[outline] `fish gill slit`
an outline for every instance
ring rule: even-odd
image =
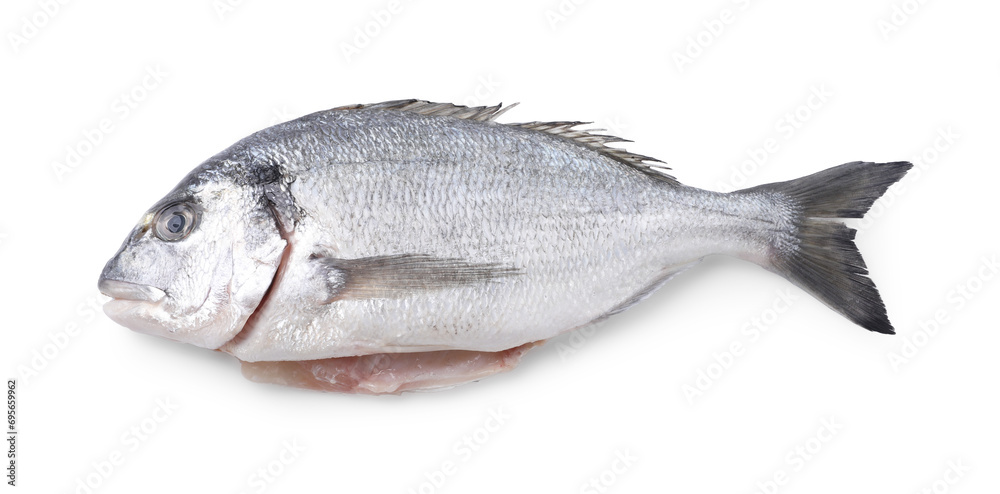
[[[273,292],[282,281],[293,249],[293,244],[290,233],[285,231],[281,226],[276,217],[274,222],[278,223],[278,227],[279,235],[286,243],[279,260],[279,263],[270,283],[259,302],[240,330],[229,340],[219,347],[221,348],[232,343],[237,343],[248,335],[255,328],[262,313],[270,304],[271,297]]]

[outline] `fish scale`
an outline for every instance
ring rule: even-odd
[[[512,368],[524,352],[539,342],[623,310],[649,295],[671,276],[710,255],[730,255],[749,260],[790,279],[851,320],[873,331],[892,333],[882,302],[853,243],[853,230],[830,218],[858,217],[911,166],[907,163],[850,163],[795,180],[728,193],[711,192],[680,184],[658,160],[605,145],[622,139],[580,131],[578,121],[501,124],[494,120],[509,107],[467,107],[411,100],[342,107],[309,115],[257,132],[204,162],[149,211],[102,273],[99,287],[114,299],[105,308],[110,317],[133,329],[230,353],[244,362],[244,373],[249,379],[328,390],[382,393],[450,385]],[[232,267],[205,271],[205,264]]]
[[[509,126],[462,121],[442,122],[440,117],[372,110],[369,119],[354,118],[349,123],[363,129],[363,143],[382,139],[366,162],[359,160],[355,148],[341,155],[334,144],[312,152],[325,156],[331,166],[297,178],[291,190],[307,219],[296,228],[317,237],[296,243],[294,249],[336,238],[343,247],[333,255],[354,258],[413,252],[480,263],[509,263],[523,274],[509,281],[457,287],[450,293],[415,293],[403,300],[345,301],[341,310],[318,316],[323,322],[308,327],[318,334],[301,336],[292,350],[268,344],[272,340],[289,341],[297,326],[284,324],[287,308],[301,299],[297,286],[278,285],[269,302],[284,307],[273,316],[263,306],[261,323],[225,350],[245,361],[342,357],[371,352],[458,349],[494,352],[545,339],[598,318],[658,279],[673,266],[687,264],[712,251],[690,253],[666,247],[668,229],[690,230],[696,215],[680,214],[676,223],[655,220],[662,210],[682,209],[686,203],[671,196],[690,192],[598,156],[599,166],[585,160],[592,151],[559,137],[532,130],[517,129],[518,136],[506,136]],[[451,298],[483,302],[472,310],[452,310]],[[331,183],[365,192],[357,202],[330,187]],[[339,220],[341,210],[363,211],[359,225]],[[330,327],[342,328],[347,334],[340,341],[328,339]],[[425,199],[415,204],[405,201],[405,190]],[[493,230],[501,241],[487,242],[482,230]],[[522,189],[516,199],[492,191]],[[598,225],[610,213],[620,220]],[[405,338],[393,338],[399,327],[405,328]],[[592,237],[575,237],[579,232],[596,232]],[[590,285],[590,290],[575,292],[570,288]],[[294,173],[296,166],[290,163],[287,173]],[[528,188],[522,177],[532,177]],[[326,125],[336,125],[326,116]]]

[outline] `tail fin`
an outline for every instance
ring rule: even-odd
[[[871,331],[888,334],[894,333],[882,300],[872,280],[867,277],[868,272],[864,261],[854,242],[856,231],[842,222],[826,218],[861,218],[888,187],[900,179],[913,166],[907,162],[879,163],[851,162],[791,181],[768,184],[744,190],[739,193],[764,193],[775,197],[794,212],[794,239],[789,242],[780,242],[773,247],[769,269],[785,277],[855,323]]]

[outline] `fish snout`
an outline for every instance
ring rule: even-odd
[[[160,301],[166,295],[163,290],[153,286],[107,278],[103,273],[98,282],[98,288],[100,292],[114,299],[154,303]]]

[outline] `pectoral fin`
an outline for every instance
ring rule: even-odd
[[[344,299],[387,298],[400,298],[421,291],[443,289],[490,282],[517,275],[518,269],[497,263],[474,263],[462,259],[442,258],[420,254],[398,254],[352,259],[344,259],[313,255],[312,259],[322,271],[325,277],[330,296],[326,303]]]

